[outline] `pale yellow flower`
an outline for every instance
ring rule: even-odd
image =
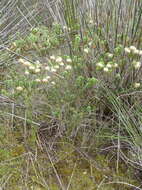
[[[35,73],[39,73],[41,70],[38,68],[34,70]]]
[[[134,55],[135,54],[139,54],[139,50],[138,49],[134,49],[136,50],[133,50]]]
[[[58,71],[54,68],[51,68],[50,70],[51,72],[55,72]]]
[[[87,173],[87,171],[85,171],[84,170],[83,175],[86,175]]]
[[[105,71],[103,72],[108,72],[110,70],[106,67],[105,66],[103,70]]]
[[[30,67],[31,65],[31,63],[27,61],[26,61],[22,64],[25,66],[26,66]]]
[[[56,60],[57,63],[61,63],[62,62],[62,58],[61,57],[57,57]]]
[[[135,46],[131,46],[128,48],[132,51],[136,51],[137,49]]]
[[[40,64],[39,59],[38,61],[37,59],[36,64]]]
[[[89,48],[85,48],[84,51],[84,52],[88,54],[89,52]]]
[[[41,64],[37,64],[35,65],[37,69],[41,68],[42,65]]]
[[[141,62],[134,62],[134,65],[135,69],[139,69],[141,66]]]
[[[53,85],[57,84],[53,81],[50,83]]]
[[[142,50],[139,50],[139,54],[141,57],[142,53]]]
[[[134,83],[134,86],[135,88],[139,88],[141,84],[139,83]]]
[[[72,63],[72,60],[69,58],[67,58],[66,61],[68,63]]]
[[[105,65],[101,62],[99,62],[95,65],[101,68],[105,67],[103,66]]]
[[[92,41],[87,44],[90,46],[92,46],[93,41],[92,43]]]
[[[23,91],[23,87],[19,86],[17,86],[16,89],[18,91]]]
[[[114,57],[113,56],[113,54],[109,53],[106,55],[110,58]]]
[[[51,60],[55,60],[57,58],[53,55],[51,55],[50,58]]]
[[[13,47],[16,47],[16,43],[14,42],[12,43]]]
[[[58,64],[61,66],[64,66],[64,63],[62,62]]]
[[[89,24],[93,24],[93,20],[91,18],[89,21]]]
[[[63,29],[66,30],[69,28],[67,26],[63,26]]]
[[[49,81],[48,80],[47,78],[43,78],[45,79],[41,79],[43,80],[41,81],[45,83]]]
[[[116,64],[115,62],[113,65],[114,68],[117,68],[118,66],[117,62]]]
[[[23,64],[25,61],[24,59],[20,58],[18,61]]]
[[[41,80],[39,79],[35,79],[36,82],[41,82]]]
[[[28,70],[26,70],[25,73],[25,75],[29,75],[30,74]]]
[[[48,66],[47,65],[44,69],[48,71],[50,70],[50,67]]]
[[[31,65],[32,66],[29,66],[30,71],[31,70],[35,70],[35,67]]]
[[[109,62],[106,66],[108,68],[112,68],[112,66]]]
[[[130,53],[132,51],[127,47],[124,48],[125,53]]]
[[[59,69],[60,68],[59,65],[55,65],[54,67],[55,69]]]
[[[48,81],[51,77],[50,76],[46,76],[46,78]]]
[[[68,65],[64,68],[67,70],[71,70],[73,68],[69,65]]]

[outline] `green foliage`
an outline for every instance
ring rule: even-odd
[[[33,50],[40,55],[45,54],[43,55],[47,54],[47,53],[49,49],[58,47],[63,41],[62,36],[61,38],[62,33],[61,26],[58,24],[53,24],[53,27],[51,28],[50,29],[44,26],[42,26],[38,28],[33,28],[29,33],[24,39],[18,39],[13,43],[11,45],[10,49],[15,51],[18,53],[23,54],[28,51]]]
[[[87,81],[86,88],[91,88],[95,85],[97,84],[98,80],[97,79],[93,77],[94,78],[88,78]]]
[[[134,19],[136,15],[140,18],[141,13],[137,2],[134,7],[140,11],[136,14],[133,8],[125,6],[127,9],[125,13],[120,5],[111,7],[111,2],[104,10],[104,5],[107,1],[103,3],[101,1],[96,3],[95,11],[96,15],[92,16],[92,11],[84,13],[83,21],[78,15],[78,6],[81,1],[69,0],[64,0],[63,4],[64,8],[63,12],[65,27],[58,23],[54,23],[49,27],[41,25],[31,29],[27,35],[22,37],[18,34],[17,40],[9,44],[9,48],[5,49],[0,55],[8,64],[3,67],[0,75],[1,83],[0,91],[2,98],[1,102],[0,151],[0,162],[1,166],[0,171],[1,183],[6,185],[3,189],[18,189],[22,188],[34,190],[54,189],[52,190],[60,189],[83,190],[90,189],[94,190],[103,189],[131,189],[131,186],[115,182],[124,182],[139,186],[139,181],[134,177],[135,167],[140,166],[141,160],[141,115],[142,111],[141,106],[141,58],[142,54],[141,45],[141,32],[138,18]],[[9,62],[12,52],[18,53],[13,61]],[[40,134],[40,127],[42,123],[46,124],[45,129],[41,130],[44,134]],[[122,9],[123,21],[121,20],[119,7]],[[134,164],[134,168],[127,164],[126,163]],[[124,23],[129,27],[125,28]],[[114,184],[109,183],[114,181]]]

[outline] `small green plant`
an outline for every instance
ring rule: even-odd
[[[61,26],[58,24],[53,24],[53,27],[51,28],[50,29],[44,26],[42,26],[38,28],[33,28],[29,33],[24,39],[18,39],[14,42],[11,44],[10,49],[15,51],[18,53],[23,54],[28,51],[32,50],[36,51],[39,55],[46,55],[51,48],[53,49],[57,47],[62,43],[63,43],[63,37],[62,39],[63,32],[62,34]]]

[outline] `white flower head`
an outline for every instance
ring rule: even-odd
[[[42,66],[40,62],[38,61],[36,61],[36,68],[40,68]]]
[[[41,82],[41,80],[39,79],[35,79],[36,82]]]
[[[48,79],[47,78],[44,78],[43,77],[42,82],[47,83],[48,81]]]
[[[29,67],[31,66],[31,63],[28,61],[26,61],[22,64]]]
[[[71,70],[73,68],[69,65],[68,65],[64,68],[67,70]]]
[[[134,83],[134,86],[135,88],[139,88],[141,84],[139,83]]]
[[[108,72],[110,70],[106,67],[104,67],[103,71],[106,72]]]
[[[64,66],[64,63],[62,62],[58,64],[61,66]]]
[[[139,55],[142,56],[142,50],[139,50]]]
[[[113,56],[113,54],[109,53],[107,54],[108,58],[112,58]]]
[[[35,70],[35,67],[32,65],[30,65],[29,68],[31,70]]]
[[[90,46],[92,46],[93,41],[92,43],[92,41],[87,44]]]
[[[118,66],[117,62],[116,64],[115,62],[113,65],[114,68],[117,68]]]
[[[50,83],[53,85],[57,84],[53,81]]]
[[[41,63],[37,60],[36,63],[37,65]]]
[[[14,47],[16,47],[17,46],[15,42],[13,42],[12,45]]]
[[[58,71],[54,68],[51,68],[50,70],[51,72],[55,72]]]
[[[101,68],[105,67],[103,66],[105,65],[101,62],[99,62],[95,65]]]
[[[108,68],[112,68],[112,66],[109,62],[106,66]]]
[[[38,68],[37,67],[34,71],[35,73],[39,73],[41,70]]]
[[[55,60],[57,58],[53,55],[51,55],[50,58],[51,60]]]
[[[59,69],[61,67],[59,65],[55,65],[54,67],[55,69]]]
[[[133,51],[133,53],[139,55],[139,50],[137,49]]]
[[[136,68],[134,69],[139,69],[141,66],[141,62],[135,62],[134,67]]]
[[[18,91],[23,91],[23,87],[19,86],[17,86],[16,89]]]
[[[68,30],[68,27],[67,26],[63,26],[64,31],[65,30]]]
[[[57,63],[61,63],[63,61],[61,57],[57,57],[56,60]]]
[[[40,65],[36,65],[36,68],[39,69],[41,68],[41,63]]]
[[[138,49],[134,46],[130,46],[129,49],[134,52],[135,51]]]
[[[131,52],[130,48],[126,47],[124,49],[125,53],[129,53],[128,54]]]
[[[91,18],[89,21],[89,24],[93,24],[93,20]]]
[[[67,58],[66,61],[68,63],[72,63],[72,60],[69,58]]]
[[[25,73],[25,75],[29,75],[30,74],[28,70],[26,70]]]
[[[48,67],[47,65],[44,69],[47,71],[51,70],[50,69],[49,65]]]
[[[44,77],[48,80],[52,77],[49,76]]]
[[[85,171],[84,170],[83,175],[86,175],[87,173],[87,171]]]
[[[85,48],[84,51],[84,52],[88,54],[89,52],[89,48]]]
[[[20,58],[18,61],[23,64],[25,61],[24,59]]]

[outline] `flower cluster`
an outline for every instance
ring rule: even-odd
[[[111,59],[115,56],[111,53],[107,53],[105,54],[107,59],[99,62],[95,64],[97,65],[96,66],[97,70],[103,70],[105,72],[109,72],[118,67],[118,64]]]
[[[72,68],[72,66],[71,65],[67,65],[63,62],[70,63],[72,63],[72,59],[69,57],[67,57],[64,61],[63,58],[59,56],[55,57],[56,56],[52,55],[50,56],[50,60],[54,61],[56,65],[51,69],[49,69],[53,71],[55,68],[55,70],[60,68],[60,66],[64,66],[64,69],[67,70],[71,70]]]
[[[105,63],[102,61],[97,63],[96,64],[97,70],[104,70],[102,71],[106,72],[113,71],[111,70],[118,67],[118,64],[113,62],[109,62]]]
[[[19,63],[23,64],[26,68],[25,73],[27,75],[31,74],[30,73],[30,72],[35,73],[40,73],[41,71],[41,65],[39,61],[36,61],[35,64],[33,64],[28,61],[24,59],[20,58],[19,61]]]
[[[88,48],[84,48],[84,51],[87,55],[89,53],[90,49]]]
[[[23,87],[19,86],[18,87],[17,85],[16,90],[20,92],[21,91],[23,91]]]
[[[72,69],[72,66],[67,63],[72,63],[72,59],[68,56],[67,58],[63,60],[63,58],[59,56],[51,55],[49,58],[49,59],[48,63],[42,63],[42,64],[38,61],[32,63],[26,60],[21,58],[18,60],[25,68],[25,75],[35,74],[33,75],[37,76],[37,74],[40,74],[39,77],[34,80],[35,82],[42,83],[47,83],[51,82],[49,83],[53,85],[56,83],[53,81],[52,82],[53,76],[53,74],[56,74],[59,70],[59,68],[61,72],[63,70],[68,71]],[[22,91],[21,88],[17,87],[18,92],[19,91]]]
[[[132,63],[135,69],[139,69],[141,66],[141,62],[137,61],[133,61]]]
[[[66,31],[70,32],[71,30],[71,28],[66,26],[63,26],[63,30]]]
[[[129,47],[125,47],[124,49],[125,53],[130,54],[131,53],[137,55],[142,56],[142,50],[138,50],[135,46],[131,46]]]
[[[137,82],[135,83],[134,84],[134,88],[138,88],[142,85],[141,84]]]

